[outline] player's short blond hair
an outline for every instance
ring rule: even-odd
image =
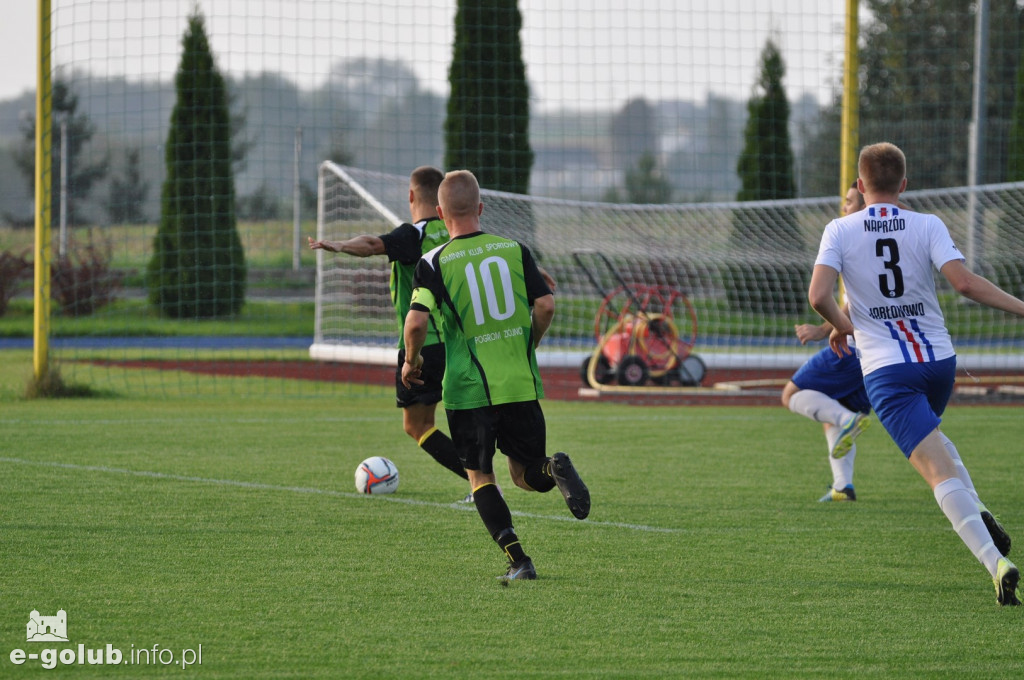
[[[898,193],[906,176],[906,157],[900,148],[887,141],[866,146],[860,152],[858,163],[858,173],[868,192],[889,194]]]
[[[480,190],[478,182],[473,173],[467,170],[455,170],[447,173],[438,191],[438,200],[443,212],[446,216],[457,217],[477,215],[479,210],[480,198]]]

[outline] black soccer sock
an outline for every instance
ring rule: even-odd
[[[528,558],[523,549],[515,532],[511,527],[501,532],[495,540],[502,549],[510,561],[514,563],[519,563],[523,560]]]
[[[550,462],[547,458],[540,461],[536,461],[527,466],[524,472],[524,480],[533,490],[543,493],[551,490],[556,485],[554,479],[550,473]]]
[[[526,557],[513,528],[511,514],[507,504],[495,484],[488,483],[473,490],[474,502],[486,528],[511,561],[518,562]]]
[[[464,479],[469,479],[457,454],[453,443],[450,438],[435,427],[433,427],[418,440],[419,446],[434,458],[441,465]]]

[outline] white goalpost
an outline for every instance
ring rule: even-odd
[[[599,203],[522,196],[484,190],[484,229],[526,242],[556,281],[557,319],[538,354],[542,365],[576,367],[616,332],[632,332],[632,314],[642,307],[649,317],[668,320],[683,344],[668,352],[697,354],[708,368],[750,373],[796,369],[818,346],[801,347],[793,334],[793,324],[820,322],[806,303],[807,286],[822,229],[838,212],[837,200],[826,198],[765,202],[640,205]],[[322,361],[393,365],[398,329],[388,290],[388,267],[383,258],[352,258],[320,253],[317,261],[316,330],[309,356]],[[409,179],[325,162],[320,166],[318,238],[341,239],[365,233],[382,235],[402,221]],[[1024,350],[1019,323],[1001,313],[964,302],[940,280],[939,290],[964,371],[1024,370]],[[1024,231],[1014,216],[1024,203],[1024,182],[980,187],[973,191],[983,216],[980,234],[975,234],[979,271],[1019,296],[1024,288]],[[966,242],[970,191],[958,189],[906,193],[904,201],[918,210],[940,214],[958,243]],[[644,380],[656,384],[660,375],[655,350],[645,346],[651,366]]]

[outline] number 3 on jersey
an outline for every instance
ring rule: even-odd
[[[515,303],[511,273],[507,262],[499,257],[493,256],[485,259],[479,263],[479,277],[473,262],[467,263],[465,272],[472,303],[475,324],[482,327],[485,323],[483,302],[481,296],[481,287],[486,301],[487,312],[491,319],[501,321],[509,318],[515,313]],[[502,297],[499,303],[499,293]]]
[[[877,239],[875,248],[877,257],[889,257],[883,261],[883,266],[891,272],[892,285],[890,285],[890,274],[882,274],[878,276],[880,292],[887,298],[897,298],[904,295],[904,284],[902,271],[898,265],[899,261],[898,245],[895,239]]]

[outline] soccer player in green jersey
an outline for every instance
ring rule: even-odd
[[[408,387],[402,383],[401,372],[406,353],[402,328],[409,306],[414,268],[423,254],[448,241],[449,237],[443,222],[436,214],[438,188],[445,176],[440,169],[421,165],[410,174],[409,196],[411,223],[405,223],[381,236],[363,235],[342,241],[317,241],[309,239],[309,248],[362,257],[386,254],[392,266],[390,282],[391,295],[399,325],[399,345],[396,372],[396,405],[403,410],[404,431],[443,466],[463,478],[467,477],[450,438],[435,427],[436,404],[441,400],[441,378],[444,373],[445,352],[437,326],[432,319],[421,353],[430,359],[429,369],[424,372],[422,384]]]
[[[468,476],[475,504],[483,522],[510,562],[503,580],[536,579],[536,570],[516,536],[509,507],[495,484],[493,457],[497,447],[508,459],[513,482],[522,489],[546,492],[557,486],[574,516],[583,520],[590,511],[590,493],[567,455],[559,452],[549,459],[546,454],[546,423],[538,400],[544,395],[535,350],[552,322],[555,307],[553,295],[529,249],[516,241],[481,232],[480,217],[483,210],[478,182],[472,172],[461,170],[448,173],[438,190],[438,212],[453,239],[425,254],[415,270],[413,295],[405,326],[406,354],[401,376],[407,387],[420,383],[431,359],[420,352],[430,333],[431,314],[439,312],[446,353],[446,366],[443,381],[443,400],[456,449]]]

